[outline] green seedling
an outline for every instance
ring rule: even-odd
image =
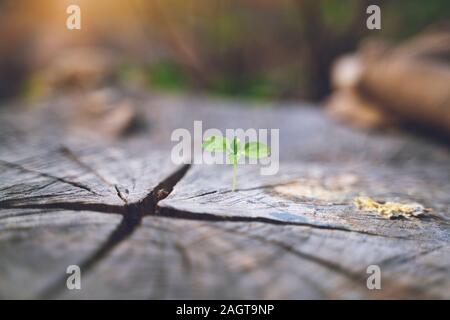
[[[237,137],[234,137],[232,141],[226,138],[221,136],[217,136],[213,135],[204,140],[203,144],[203,148],[208,151],[213,152],[223,152],[227,153],[228,160],[233,163],[233,170],[232,191],[235,191],[236,185],[237,163],[241,156],[245,156],[251,158],[257,158],[255,159],[263,158],[268,156],[270,152],[270,148],[265,144],[258,142],[249,142],[242,146],[242,145]]]

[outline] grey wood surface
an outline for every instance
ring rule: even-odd
[[[386,134],[355,131],[333,122],[317,108],[303,104],[259,104],[190,96],[168,96],[117,91],[107,100],[118,108],[97,117],[82,113],[87,97],[65,95],[30,105],[7,105],[0,110],[0,298],[137,299],[172,298],[276,298],[450,298],[450,233],[449,229],[450,157],[448,148],[426,139],[397,132]],[[172,131],[177,128],[193,130],[193,120],[202,120],[204,128],[280,128],[280,172],[274,176],[261,176],[257,165],[238,166],[238,186],[236,192],[231,192],[232,167],[224,165],[174,165],[170,159]],[[380,201],[417,202],[433,210],[420,218],[388,220],[375,213],[358,210],[352,202],[356,196],[368,196]],[[72,264],[80,265],[82,273],[82,290],[66,289],[66,267]],[[382,290],[369,290],[366,285],[368,265],[381,267]],[[117,101],[128,101],[132,108],[122,109]]]

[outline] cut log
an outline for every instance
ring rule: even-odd
[[[132,96],[117,89],[118,94],[132,100],[146,125],[129,135],[108,134],[109,130],[78,128],[76,100],[67,95],[26,109],[18,106],[0,111],[0,277],[0,298],[12,298],[127,299],[186,298],[450,298],[449,263],[449,234],[450,155],[445,146],[399,133],[390,135],[364,134],[333,123],[319,111],[306,106],[276,105],[242,108],[241,103],[193,97]],[[178,128],[193,129],[193,120],[202,120],[204,128],[280,128],[280,172],[273,176],[261,176],[258,165],[239,165],[237,192],[231,192],[232,167],[224,165],[181,166],[171,163],[171,132]],[[379,201],[417,202],[433,211],[420,218],[389,220],[374,213],[359,210],[352,204],[356,196],[369,196]],[[80,265],[82,274],[81,290],[68,290],[66,269],[71,264]],[[367,289],[367,267],[375,264],[381,268],[382,290]]]
[[[328,107],[332,114],[341,119],[360,127],[367,127],[374,128],[393,123],[411,125],[416,128],[425,129],[429,132],[441,135],[447,142],[450,135],[450,70],[449,66],[450,46],[450,34],[448,30],[443,32],[427,33],[394,47],[389,46],[383,42],[370,40],[362,46],[358,53],[344,56],[337,60],[333,67],[331,78],[337,93],[333,93],[329,100]]]

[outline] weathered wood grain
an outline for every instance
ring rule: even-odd
[[[96,250],[107,239],[109,235],[120,222],[120,216],[100,214],[96,212],[52,210],[2,210],[0,218],[0,295],[2,299],[18,298],[25,299],[36,298],[48,286],[50,281],[65,273],[68,265],[77,265],[86,257]]]
[[[65,291],[63,298],[99,298],[107,296],[121,299],[140,298],[258,298],[262,299],[277,298],[293,299],[314,298],[431,298],[447,297],[448,292],[448,276],[436,270],[444,269],[448,260],[435,261],[435,266],[424,261],[436,255],[448,256],[448,249],[432,242],[425,242],[419,245],[412,241],[362,235],[336,230],[326,230],[300,226],[274,225],[257,222],[240,222],[180,221],[173,219],[147,217],[133,236],[121,244],[116,250],[85,278],[85,288],[80,291]],[[366,286],[366,267],[374,263],[379,264],[383,271],[383,291],[369,291]]]
[[[401,133],[383,134],[358,132],[333,123],[318,110],[294,105],[239,106],[238,102],[183,96],[137,95],[119,91],[117,99],[125,98],[133,102],[141,122],[139,128],[122,135],[120,131],[100,130],[107,121],[80,123],[78,104],[84,101],[79,97],[62,96],[27,108],[16,106],[0,110],[0,283],[0,297],[5,298],[65,298],[74,299],[97,298],[346,298],[450,298],[449,249],[450,156],[447,147]],[[204,128],[280,128],[281,167],[276,176],[261,176],[257,165],[238,166],[238,191],[231,192],[232,167],[216,165],[177,166],[170,161],[170,135],[176,127],[192,130],[193,120],[202,120]],[[374,213],[357,210],[353,204],[353,198],[363,195],[382,201],[417,202],[434,211],[419,219],[386,220]],[[82,290],[67,290],[65,269],[71,264],[80,265],[82,270]],[[368,290],[366,268],[373,264],[379,265],[382,272],[382,290]]]
[[[323,228],[338,228],[344,230],[396,238],[405,238],[412,237],[418,241],[422,237],[444,240],[448,238],[448,225],[441,220],[450,214],[448,206],[450,189],[446,182],[450,178],[444,173],[434,179],[424,172],[416,173],[406,170],[391,170],[384,168],[367,166],[363,168],[353,167],[297,163],[294,167],[281,168],[278,176],[258,181],[259,175],[256,169],[242,169],[238,184],[238,192],[230,192],[230,168],[223,167],[219,168],[210,166],[194,167],[167,198],[159,203],[158,210],[162,216],[174,215],[179,217],[195,215],[195,219],[201,219],[204,213],[205,219],[226,220],[246,220],[250,219],[263,220],[268,223],[285,223],[310,225]],[[421,220],[400,220],[386,225],[386,220],[376,215],[358,211],[353,204],[353,199],[361,195],[371,196],[382,201],[418,202],[433,209],[433,213]]]

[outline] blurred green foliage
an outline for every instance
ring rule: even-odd
[[[412,36],[416,34],[432,24],[444,23],[448,24],[450,21],[450,1],[446,0],[429,0],[425,1],[417,0],[410,0],[408,1],[386,1],[383,13],[383,18],[385,19],[384,32],[389,38],[399,40]]]
[[[184,2],[169,0],[150,7],[149,23],[159,36],[159,44],[169,52],[169,58],[150,67],[152,84],[157,87],[174,88],[201,89],[216,94],[262,99],[269,98],[300,98],[320,99],[326,96],[330,90],[329,75],[330,66],[337,56],[357,49],[358,42],[367,37],[380,37],[396,42],[418,33],[430,25],[447,21],[450,11],[450,1],[444,0],[375,1],[353,0],[302,0],[256,1],[252,0]],[[369,4],[379,4],[382,12],[382,30],[369,31],[366,27],[366,9]]]
[[[165,61],[163,60],[157,64],[153,64],[147,68],[148,72],[148,80],[150,84],[158,88],[165,89],[170,89],[170,90],[182,88],[187,86],[187,82],[186,77],[181,68],[176,64],[170,61]]]
[[[136,81],[149,87],[167,90],[195,90],[214,94],[255,99],[287,99],[296,98],[320,100],[330,93],[329,71],[335,59],[343,54],[357,50],[359,43],[366,38],[378,37],[395,43],[433,26],[449,22],[450,0],[231,0],[99,0],[85,3],[82,8],[86,28],[76,32],[62,32],[65,14],[60,0],[46,0],[38,4],[23,0],[0,2],[0,35],[3,40],[0,44],[0,96],[13,96],[23,88],[32,96],[39,95],[41,85],[32,74],[40,67],[44,68],[60,59],[65,60],[68,46],[83,46],[110,50],[126,61],[113,72],[126,82]],[[374,3],[381,7],[382,30],[367,30],[366,25],[366,7]],[[82,61],[72,69],[84,68]],[[43,20],[37,25],[35,15]]]

